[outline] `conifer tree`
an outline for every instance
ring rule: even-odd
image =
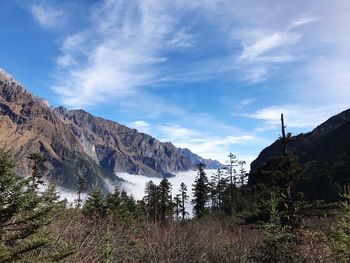
[[[164,177],[161,181],[158,188],[159,189],[160,207],[160,219],[164,222],[171,213],[173,206],[171,192],[171,185],[167,178]]]
[[[86,215],[103,216],[106,214],[106,200],[100,188],[96,187],[95,187],[91,193],[89,194],[85,204],[83,208],[83,210]]]
[[[215,201],[215,208],[217,208],[222,209],[223,205],[224,196],[225,194],[225,190],[227,186],[227,178],[224,177],[224,174],[222,169],[220,168],[218,168],[216,173],[213,173],[211,180],[212,196],[214,195]]]
[[[39,187],[39,186],[44,184],[42,172],[43,167],[43,163],[46,159],[42,154],[38,153],[33,153],[26,157],[32,161],[33,161],[32,170],[32,172],[30,178],[31,185],[32,191],[37,191]]]
[[[236,209],[236,202],[238,201],[236,197],[237,193],[237,186],[238,180],[237,173],[236,169],[238,161],[236,156],[231,153],[228,155],[229,159],[226,163],[227,163],[226,168],[227,178],[228,184],[226,190],[225,188],[224,203],[224,207],[225,213],[231,215]]]
[[[176,220],[179,220],[179,216],[181,211],[181,196],[180,194],[176,194],[176,196],[175,196],[173,201],[174,205],[174,212]]]
[[[160,215],[159,212],[160,207],[159,200],[159,190],[157,185],[152,182],[154,181],[150,181],[146,183],[145,191],[145,195],[143,200],[146,206],[147,213],[151,220],[156,221],[158,220]]]
[[[208,179],[204,170],[205,166],[204,164],[199,164],[198,167],[198,175],[193,185],[193,198],[192,202],[194,206],[193,209],[195,216],[199,218],[204,216],[206,212],[206,207],[209,197],[209,191],[210,191]]]
[[[180,209],[181,209],[182,220],[185,220],[186,216],[189,213],[186,210],[186,204],[188,200],[189,197],[187,193],[187,187],[183,181],[180,186],[181,205]]]
[[[269,215],[269,221],[263,225],[264,230],[264,234],[263,243],[259,248],[254,248],[253,255],[256,262],[276,263],[281,262],[299,262],[296,243],[296,238],[289,226],[283,226],[280,220],[280,215],[278,209],[278,201],[275,196],[274,192],[270,192],[271,197],[267,204]]]
[[[77,196],[77,208],[80,208],[80,206],[83,200],[82,199],[82,193],[86,191],[87,189],[86,183],[86,179],[82,176],[80,175],[77,180],[76,186]]]
[[[54,242],[54,238],[48,227],[54,217],[58,212],[59,206],[57,202],[58,196],[53,185],[50,185],[48,190],[41,193],[37,193],[33,191],[40,187],[38,179],[33,185],[31,180],[17,176],[14,171],[15,165],[10,153],[4,149],[0,149],[0,262],[32,262],[36,261],[41,262],[49,262],[63,258],[69,255],[72,251],[61,243],[57,244],[50,254],[48,251]]]
[[[245,168],[246,162],[247,161],[238,161],[239,168],[239,172],[240,186],[242,190],[243,188],[243,187],[247,182],[248,174]]]

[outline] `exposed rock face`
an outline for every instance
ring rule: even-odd
[[[185,148],[186,149],[179,148],[179,153],[183,156],[188,159],[195,165],[201,164],[199,163],[205,164],[207,170],[208,169],[216,169],[224,167],[224,165],[219,162],[215,160],[207,159],[205,159],[196,154],[192,153],[189,149]]]
[[[27,92],[24,87],[3,71],[0,71],[0,145],[10,149],[18,161],[18,173],[22,175],[28,175],[30,172],[30,165],[29,161],[26,157],[33,152],[42,152],[47,159],[46,166],[47,167],[46,174],[49,179],[54,181],[59,185],[73,190],[78,176],[84,176],[90,188],[95,183],[106,189],[105,182],[105,178],[109,178],[112,181],[116,181],[116,177],[102,168],[89,156],[85,152],[80,140],[74,135],[72,126],[66,123],[42,100]]]
[[[152,137],[146,134],[140,133],[123,125],[97,117],[95,117],[82,110],[67,110],[62,107],[55,109],[64,122],[69,123],[74,126],[73,132],[80,140],[86,153],[92,158],[98,161],[102,167],[112,172],[126,172],[134,174],[142,174],[150,176],[164,176],[180,171],[185,171],[190,169],[194,166],[188,159],[179,154],[178,149],[170,143],[163,143]]]
[[[186,154],[170,143],[163,143],[146,134],[140,133],[123,125],[94,116],[82,110],[68,110],[62,107],[53,109],[43,100],[38,98],[27,92],[25,88],[0,68],[0,146],[5,146],[12,151],[19,163],[18,172],[23,175],[28,175],[30,165],[26,157],[33,152],[41,152],[46,155],[47,176],[53,180],[59,185],[72,189],[75,187],[78,176],[85,176],[90,188],[96,183],[102,188],[107,189],[106,178],[113,182],[117,183],[116,172],[125,172],[133,174],[141,174],[149,176],[169,176],[176,172],[189,170],[195,167],[199,158],[204,161],[208,161],[186,150]]]

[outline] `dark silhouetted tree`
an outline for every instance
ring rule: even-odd
[[[199,164],[198,167],[198,176],[197,176],[193,185],[193,198],[192,202],[194,206],[193,209],[195,216],[199,218],[204,216],[206,213],[206,206],[209,200],[209,193],[210,191],[208,179],[204,170],[205,166],[204,164]]]
[[[181,205],[181,210],[182,220],[186,220],[185,219],[188,213],[186,210],[186,204],[187,202],[189,197],[187,193],[187,187],[183,181],[180,186]]]

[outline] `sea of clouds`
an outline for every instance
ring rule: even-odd
[[[158,177],[151,177],[143,175],[137,175],[126,173],[117,173],[116,176],[124,180],[120,186],[119,185],[120,190],[125,190],[129,195],[133,195],[136,200],[140,200],[144,197],[145,191],[145,187],[146,183],[152,180],[154,184],[159,184],[162,178]],[[172,196],[175,197],[179,192],[180,186],[182,182],[186,184],[187,188],[187,192],[189,199],[186,205],[186,209],[189,213],[191,217],[192,213],[192,207],[191,201],[193,197],[192,189],[195,179],[198,175],[198,171],[194,170],[189,171],[176,173],[175,176],[168,178],[168,179],[172,186]],[[60,187],[58,187],[61,199],[66,199],[69,205],[74,206],[76,203],[77,198],[77,194],[70,190]],[[115,186],[111,181],[106,179],[105,184],[111,193],[113,191]],[[209,179],[216,170],[205,170],[206,173]],[[86,200],[88,194],[82,194],[82,199]]]

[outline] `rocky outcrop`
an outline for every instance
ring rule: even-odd
[[[79,138],[86,154],[98,161],[101,166],[112,172],[125,172],[135,174],[141,174],[151,176],[169,176],[179,171],[185,171],[190,169],[194,166],[190,161],[179,153],[177,148],[170,143],[163,143],[152,137],[146,134],[140,133],[123,125],[101,118],[93,116],[83,110],[67,110],[61,107],[54,110],[60,116],[62,120],[70,125],[73,133]]]

